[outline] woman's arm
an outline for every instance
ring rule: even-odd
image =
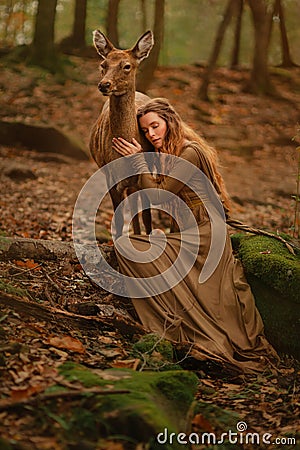
[[[191,147],[186,147],[179,158],[176,158],[175,162],[168,175],[162,177],[158,180],[150,174],[148,166],[144,158],[140,158],[137,160],[133,160],[132,164],[141,176],[141,189],[148,189],[152,188],[160,190],[150,196],[153,204],[158,204],[167,201],[169,196],[163,194],[163,190],[177,195],[193,175],[193,167],[189,166],[186,162],[192,163],[196,168],[199,164],[199,158],[196,151]],[[120,138],[116,139],[113,139],[113,148],[124,156],[140,153],[142,149],[139,143],[135,139],[130,143],[124,139]],[[168,155],[161,154],[162,158]]]

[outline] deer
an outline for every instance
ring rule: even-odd
[[[93,42],[97,52],[101,58],[100,69],[101,77],[98,88],[103,96],[108,97],[96,122],[91,131],[89,147],[92,157],[100,168],[122,156],[112,148],[112,139],[121,137],[131,142],[134,137],[140,142],[144,139],[139,132],[136,114],[137,108],[148,101],[149,97],[142,93],[136,91],[136,74],[138,66],[143,59],[147,58],[154,44],[153,33],[149,30],[142,35],[131,49],[123,50],[117,49],[101,31],[95,30],[93,34]],[[138,183],[138,176],[132,176],[110,188],[109,192],[115,212],[126,195],[139,190]],[[146,233],[150,234],[152,230],[150,204],[145,205],[146,197],[141,195],[143,206],[142,217]],[[141,230],[138,216],[136,214],[132,219],[134,234],[141,234]],[[116,237],[121,236],[124,225],[123,215],[116,223]]]

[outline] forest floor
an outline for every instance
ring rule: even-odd
[[[169,98],[184,119],[218,149],[224,178],[233,202],[233,216],[251,226],[278,232],[293,233],[297,174],[299,153],[297,140],[293,140],[299,126],[300,69],[285,70],[280,68],[272,68],[272,78],[278,96],[270,98],[258,97],[242,92],[249,73],[245,70],[232,71],[221,67],[216,71],[210,93],[212,102],[199,101],[197,94],[200,83],[201,66],[158,68],[153,85],[147,93],[152,97],[160,96]],[[2,401],[26,401],[55,383],[62,381],[56,368],[66,360],[77,361],[89,367],[108,368],[130,358],[131,343],[117,330],[109,327],[98,333],[72,328],[54,319],[50,322],[29,316],[3,303],[1,307],[0,326],[0,377]],[[0,153],[1,182],[0,217],[0,231],[3,236],[66,241],[72,241],[72,217],[75,201],[84,184],[97,168],[92,160],[78,161],[58,154],[30,151],[23,148],[3,146]],[[57,76],[18,64],[2,64],[0,84],[2,100],[0,119],[30,123],[53,124],[78,137],[88,148],[89,131],[103,104],[103,99],[97,89],[98,77],[97,60],[73,57],[69,78],[64,82]],[[231,380],[225,376],[199,372],[201,382],[199,397],[220,406],[238,412],[251,430],[271,433],[275,436],[299,436],[299,362],[283,354],[282,372]],[[78,264],[46,262],[38,263],[31,260],[13,260],[0,263],[1,276],[0,281],[1,289],[20,298],[25,298],[64,311],[75,303],[88,301],[106,303],[111,302],[111,297],[101,295],[98,288],[91,284]],[[43,413],[48,420],[38,421],[29,402],[26,409],[0,408],[0,436],[9,440],[16,449],[60,450],[68,448],[61,438],[64,424],[44,407]],[[110,202],[106,199],[98,225],[108,229],[112,213]],[[123,443],[111,440],[94,447],[100,450],[121,450],[127,448]],[[296,448],[288,445],[269,448]],[[17,167],[19,171],[10,171],[11,166]]]

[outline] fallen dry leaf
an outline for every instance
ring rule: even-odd
[[[122,350],[117,348],[110,349],[108,348],[104,348],[99,350],[99,353],[107,358],[113,358],[122,355]]]
[[[57,450],[61,449],[61,447],[56,438],[53,438],[49,436],[45,437],[34,436],[36,437],[30,437],[29,441],[37,446],[38,446],[39,450]]]
[[[66,336],[58,336],[50,337],[45,343],[52,346],[57,348],[66,349],[77,353],[81,353],[81,354],[85,353],[85,349],[83,345],[79,340],[68,335],[64,335]]]
[[[118,360],[112,363],[111,366],[115,368],[129,368],[133,370],[136,370],[140,362],[140,359],[136,358],[134,359],[122,360]]]
[[[11,399],[15,402],[27,399],[28,398],[33,395],[42,391],[46,388],[44,383],[32,386],[27,386],[23,388],[12,387],[11,392]]]
[[[37,270],[41,270],[41,268],[40,264],[35,262],[35,261],[31,259],[28,259],[24,261],[22,260],[15,260],[13,261],[16,266],[21,267],[27,269]]]
[[[241,386],[237,384],[225,383],[222,384],[222,388],[224,388],[230,390],[240,390]]]
[[[209,421],[201,414],[196,414],[193,419],[192,422],[192,426],[198,429],[203,430],[209,432],[213,432],[213,429]]]
[[[205,379],[201,379],[201,383],[205,384],[207,386],[212,387],[214,388],[215,386],[213,382]]]

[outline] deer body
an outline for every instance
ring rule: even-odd
[[[109,96],[109,100],[104,104],[102,111],[92,130],[90,140],[90,153],[100,168],[117,158],[121,157],[112,147],[112,137],[122,137],[131,142],[133,138],[140,140],[136,115],[136,111],[139,106],[145,104],[149,97],[141,93],[135,91],[135,77],[137,68],[141,60],[147,57],[153,45],[153,37],[150,31],[146,32],[131,50],[117,50],[101,32],[97,30],[94,34],[94,45],[103,60],[101,64],[102,76],[98,88],[103,95]],[[123,200],[126,187],[138,190],[137,177],[131,177],[111,188],[110,193],[115,210]],[[143,209],[143,219],[147,233],[151,232],[151,214],[149,209]],[[140,234],[140,229],[137,216],[133,219],[134,233]],[[116,233],[120,235],[123,227],[123,223],[118,223]]]
[[[111,96],[109,100],[104,105],[100,115],[92,130],[90,141],[90,151],[93,158],[99,167],[101,167],[115,159],[121,156],[112,147],[112,141],[113,137],[122,137],[130,142],[133,137],[140,140],[136,116],[136,109],[146,103],[150,98],[140,92],[134,92],[120,97]]]

